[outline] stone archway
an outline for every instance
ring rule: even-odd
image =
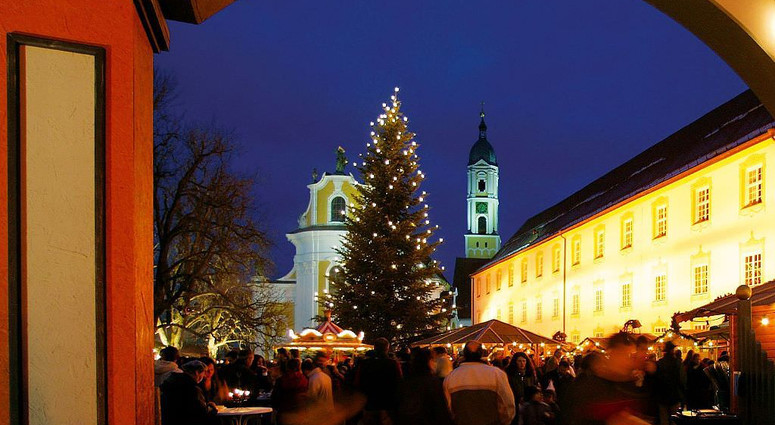
[[[644,0],[682,25],[717,53],[750,87],[771,113],[775,117],[775,0]]]

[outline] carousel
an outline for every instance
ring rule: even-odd
[[[357,352],[363,352],[374,348],[373,346],[363,343],[364,335],[362,331],[357,334],[350,330],[345,330],[331,321],[331,310],[325,311],[325,321],[321,323],[315,328],[305,328],[297,335],[291,328],[288,332],[287,341],[274,347],[275,350],[279,348],[293,349],[297,349],[301,352],[308,351],[323,351],[336,353]]]

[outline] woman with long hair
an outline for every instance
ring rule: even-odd
[[[515,406],[524,401],[525,388],[537,385],[537,378],[534,366],[528,356],[523,352],[517,352],[512,357],[506,369],[506,373],[514,396]]]
[[[215,361],[209,357],[199,357],[199,361],[203,363],[206,368],[204,377],[199,385],[203,392],[207,401],[216,403],[217,404],[223,404],[228,398],[228,389],[225,383],[218,376],[217,370],[215,367]]]

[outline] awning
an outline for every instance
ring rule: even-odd
[[[732,315],[736,313],[738,299],[734,293],[719,297],[712,302],[686,312],[677,312],[673,317],[677,323],[688,321],[698,317],[706,317],[720,315]],[[771,281],[763,284],[751,287],[752,291],[751,301],[753,306],[764,305],[769,305],[775,303],[775,281]]]
[[[472,340],[487,344],[530,344],[534,345],[547,344],[561,345],[561,342],[534,333],[501,321],[495,319],[467,327],[451,330],[438,335],[415,342],[411,345],[417,346],[456,344],[462,344]]]

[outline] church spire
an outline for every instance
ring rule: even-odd
[[[487,127],[484,119],[485,115],[484,106],[484,101],[482,101],[481,104],[481,110],[480,114],[481,120],[479,127],[479,139],[485,139],[486,141],[486,135]]]

